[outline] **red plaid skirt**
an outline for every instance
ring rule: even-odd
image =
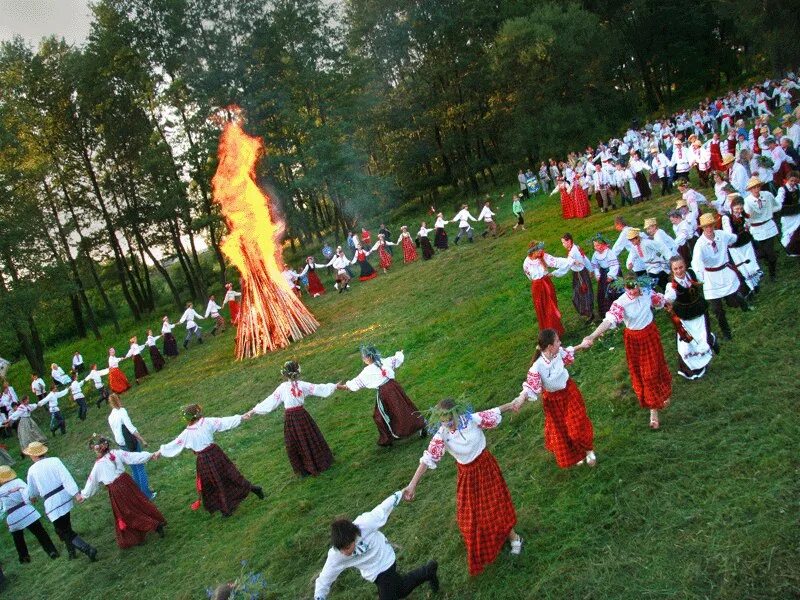
[[[124,392],[130,388],[130,385],[125,375],[119,368],[109,368],[109,384],[113,392],[119,394]]]
[[[554,454],[559,467],[564,468],[571,467],[585,458],[587,452],[593,449],[593,426],[587,415],[584,400],[579,389],[572,379],[569,379],[565,388],[554,392],[544,391],[542,397],[542,405],[545,417],[544,432],[545,448]]]
[[[143,359],[140,355],[134,355],[133,357],[134,371],[136,379],[141,379],[147,376],[149,372]]]
[[[663,348],[658,329],[653,321],[648,326],[640,330],[633,330],[626,328],[623,335],[632,386],[642,408],[662,410],[666,401],[670,398],[672,389],[672,377],[665,359]]]
[[[413,435],[425,427],[425,423],[417,408],[398,383],[391,379],[378,388],[378,399],[383,408],[382,412],[377,401],[373,414],[373,418],[379,432],[378,446],[390,446],[393,440]],[[388,418],[389,423],[387,424],[384,415]]]
[[[564,328],[561,319],[561,314],[558,307],[555,288],[549,276],[531,281],[531,293],[539,327],[539,331],[549,328],[555,329],[559,336],[564,335]]]
[[[458,472],[457,485],[457,522],[466,546],[469,574],[477,575],[496,559],[516,522],[515,510],[506,484],[496,460],[488,450],[484,450],[475,460],[468,464],[457,463]]]
[[[111,506],[115,521],[115,533],[118,546],[123,549],[144,543],[147,532],[155,531],[158,526],[166,524],[166,521],[155,505],[145,497],[128,473],[122,473],[119,477],[107,486]]]
[[[404,236],[401,243],[403,254],[404,259],[404,263],[409,263],[417,260],[418,257],[414,243],[410,237],[406,237]]]
[[[220,511],[226,515],[231,514],[251,491],[252,485],[239,471],[234,464],[216,444],[212,444],[200,452],[196,453],[196,468],[198,480],[198,488],[201,494],[204,508],[209,512]]]
[[[286,450],[293,470],[298,475],[317,475],[330,467],[333,462],[333,457],[330,449],[316,423],[303,406],[285,409],[284,418],[284,433]]]

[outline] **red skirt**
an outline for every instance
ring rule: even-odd
[[[378,254],[379,254],[379,266],[385,270],[390,268],[392,264],[392,257],[386,249],[385,246],[379,246]]]
[[[319,295],[325,293],[325,289],[322,283],[317,274],[313,271],[309,270],[307,274],[308,280],[308,289],[309,293],[313,296]]]
[[[152,345],[153,346],[149,346],[149,351],[152,363],[155,371],[160,371],[163,367],[165,363],[163,357],[156,346]]]
[[[575,217],[573,203],[573,199],[571,195],[567,191],[565,187],[562,187],[560,191],[562,214],[563,219],[570,219]]]
[[[125,375],[117,366],[113,368],[109,368],[109,384],[113,392],[119,394],[124,392],[130,388],[130,385]]]
[[[391,446],[393,440],[410,436],[425,428],[425,422],[414,403],[406,394],[401,386],[394,380],[390,379],[378,388],[376,405],[373,414],[373,418],[379,432],[378,446]]]
[[[563,390],[552,392],[544,391],[542,395],[542,405],[545,417],[544,432],[545,448],[553,454],[560,469],[573,466],[585,458],[587,452],[593,449],[593,426],[587,415],[584,400],[579,389],[572,379],[569,379],[566,386]]]
[[[555,289],[550,277],[548,276],[534,280],[531,283],[531,292],[540,332],[541,330],[549,328],[555,329],[559,336],[563,335],[564,329],[561,319],[561,314],[558,308]]]
[[[579,218],[584,218],[590,215],[590,208],[588,196],[585,190],[580,185],[576,184],[573,187],[573,201],[574,217]]]
[[[516,522],[516,514],[508,489],[496,460],[488,450],[484,450],[475,460],[468,464],[457,463],[458,472],[456,497],[457,501],[457,520],[467,551],[468,569],[471,576],[479,574],[496,559]]]
[[[401,243],[402,248],[403,252],[404,263],[409,263],[417,260],[418,257],[415,246],[413,242],[410,237],[406,237],[404,236]]]
[[[666,361],[658,330],[653,321],[648,326],[641,330],[633,330],[626,328],[623,335],[632,386],[642,408],[654,409],[658,410],[663,408],[666,401],[670,398],[672,389],[672,377]]]
[[[141,355],[134,355],[133,358],[134,370],[136,380],[146,377],[149,373],[145,363]]]
[[[221,511],[225,515],[231,514],[251,491],[253,486],[239,471],[234,464],[216,444],[212,444],[196,455],[197,485],[201,495],[204,508],[209,512]]]
[[[160,526],[166,525],[166,521],[155,505],[145,497],[128,473],[122,473],[117,479],[107,486],[110,502],[115,520],[115,532],[117,545],[123,549],[141,544],[145,541],[146,533],[154,531]]]
[[[240,309],[238,301],[233,300],[229,301],[230,317],[231,323],[235,325],[238,323],[239,309]],[[310,273],[309,278],[310,280]]]
[[[328,469],[333,463],[332,452],[317,425],[305,408],[301,406],[286,409],[284,417],[284,433],[286,450],[293,470],[297,475],[316,475]]]

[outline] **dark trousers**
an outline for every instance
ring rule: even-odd
[[[63,435],[66,433],[66,427],[64,418],[60,410],[58,411],[50,413],[51,419],[50,423],[50,427],[51,433],[55,434],[56,430],[60,429]]]
[[[56,533],[63,542],[68,546],[70,546],[72,541],[77,535],[71,527],[71,513],[69,512],[52,521]]]
[[[25,528],[12,532],[11,533],[20,561],[30,558],[25,540],[24,533],[26,529],[32,533],[36,538],[44,551],[50,555],[55,554],[57,551],[49,535],[42,524],[41,519],[40,518]]]
[[[395,562],[387,570],[383,572],[376,578],[375,583],[378,589],[379,600],[398,600],[406,597],[417,587],[429,579],[429,570],[427,565],[418,568],[404,575],[397,573]]]
[[[100,388],[95,388],[97,396],[97,402],[96,402],[98,409],[104,401],[108,403],[109,394],[108,389],[104,386]]]
[[[712,311],[715,315],[720,326],[720,329],[725,337],[729,339],[731,336],[731,330],[725,313],[724,304],[726,304],[730,307],[734,308],[738,307],[745,311],[750,307],[740,292],[736,292],[723,298],[719,298],[708,301]]]
[[[774,245],[775,236],[759,241],[754,240],[755,250],[757,258],[766,260],[768,267],[768,271],[771,278],[775,278],[777,262],[777,257]]]
[[[78,398],[73,398],[78,406],[78,416],[80,420],[85,420],[88,412],[88,408],[87,403],[85,397]]]

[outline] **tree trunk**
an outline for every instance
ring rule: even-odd
[[[180,297],[178,290],[171,278],[168,272],[161,263],[154,255],[146,242],[138,231],[135,232],[139,246],[148,256],[156,269],[163,277],[171,293],[176,306],[179,310],[183,308],[183,304]]]

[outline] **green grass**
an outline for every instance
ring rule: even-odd
[[[789,598],[800,590],[798,504],[798,353],[796,340],[797,264],[781,258],[778,283],[765,282],[754,313],[731,312],[734,340],[725,344],[703,381],[689,383],[675,376],[673,404],[662,416],[662,431],[651,432],[630,388],[620,332],[611,333],[578,359],[571,372],[584,394],[595,429],[598,468],[560,470],[543,447],[541,407],[533,403],[486,436],[507,480],[518,514],[518,530],[526,539],[521,557],[504,554],[478,578],[467,577],[465,553],[455,520],[455,466],[449,456],[421,481],[415,503],[398,506],[384,530],[396,547],[402,571],[434,557],[441,563],[442,599],[593,598]],[[537,329],[527,281],[520,269],[529,239],[544,238],[551,253],[564,255],[557,238],[569,230],[580,243],[599,230],[612,233],[612,216],[598,214],[581,221],[562,222],[555,197],[527,201],[526,232],[511,232],[510,200],[498,215],[506,234],[497,239],[456,246],[430,261],[406,266],[396,262],[390,273],[364,284],[354,283],[351,293],[305,300],[322,324],[316,333],[286,350],[255,360],[233,362],[233,331],[194,347],[124,396],[125,405],[152,449],[181,432],[180,404],[199,401],[211,416],[245,412],[280,383],[279,367],[288,357],[300,360],[305,380],[321,383],[353,377],[360,369],[358,343],[370,339],[386,353],[404,348],[407,359],[397,378],[421,409],[446,396],[465,396],[477,409],[497,405],[516,396],[531,360]],[[337,515],[357,516],[409,481],[425,443],[406,440],[389,450],[376,447],[372,391],[309,400],[307,406],[330,443],[337,462],[317,478],[294,478],[284,451],[281,412],[254,419],[216,439],[249,479],[265,487],[267,500],[249,499],[228,519],[188,510],[195,497],[193,455],[164,459],[148,466],[160,509],[169,521],[167,537],[124,552],[115,547],[109,500],[103,492],[73,511],[74,528],[100,549],[99,562],[49,560],[29,536],[33,565],[19,565],[8,536],[0,557],[11,582],[8,597],[31,599],[82,598],[203,598],[206,587],[236,578],[243,569],[263,572],[269,582],[268,599],[309,598],[326,553],[328,524]],[[94,460],[84,443],[92,432],[106,432],[106,411],[91,409],[86,423],[78,422],[74,408],[67,409],[68,435],[54,439],[51,452],[62,458],[82,486]],[[570,344],[578,341],[589,331],[570,304],[570,277],[555,281]],[[351,571],[340,577],[330,598],[356,600],[375,597],[375,588]],[[635,225],[652,215],[669,228],[664,212],[675,196],[624,210]],[[102,360],[109,340],[123,348],[131,330],[100,344],[83,341],[79,344],[87,361]],[[674,331],[663,315],[657,317],[671,368],[676,364]],[[18,389],[27,389],[27,369],[15,364],[11,376]],[[74,343],[45,357],[66,364]],[[28,460],[19,461],[16,469],[24,475]],[[411,597],[429,598],[427,587]]]

